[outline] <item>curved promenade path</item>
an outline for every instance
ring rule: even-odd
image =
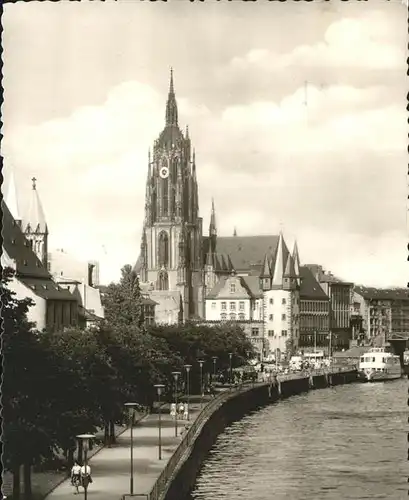
[[[151,414],[145,417],[136,424],[133,429],[134,457],[134,499],[149,499],[158,478],[162,476],[170,459],[182,440],[187,430],[185,426],[192,426],[200,413],[200,396],[191,396],[190,413],[190,421],[178,420],[178,436],[175,438],[174,418],[169,415],[169,409],[162,411],[162,460],[158,460],[158,414]],[[119,500],[130,493],[130,428],[117,437],[117,444],[109,448],[103,448],[91,458],[89,463],[92,469],[93,482],[90,486],[88,492],[89,500]],[[249,383],[230,392],[228,388],[219,390],[219,397],[204,396],[202,406],[211,412],[211,408],[220,403],[221,399],[232,397],[236,391],[249,390],[253,386]],[[45,500],[72,500],[74,491],[68,479],[58,486],[47,496]],[[282,382],[286,380],[309,377],[306,373],[278,375],[278,381]],[[256,385],[270,385],[269,377],[261,377]],[[330,370],[317,370],[310,374],[319,375],[330,372]],[[343,371],[345,369],[336,369],[331,372]],[[80,496],[84,490],[80,487]]]
[[[193,423],[200,411],[200,396],[191,396],[190,421],[178,420],[178,437],[175,436],[174,418],[169,415],[169,410],[162,414],[162,460],[158,460],[158,414],[151,414],[145,417],[136,424],[133,429],[134,457],[134,499],[139,499],[135,494],[141,494],[140,498],[147,498],[163,469],[182,439],[185,432],[185,426]],[[104,447],[90,459],[89,464],[91,466],[93,481],[88,490],[89,500],[120,500],[122,496],[130,491],[130,428],[117,437],[117,444],[109,448]],[[73,500],[74,489],[68,478],[53,490],[46,498],[46,500]],[[206,395],[203,400],[203,407],[212,398]],[[80,496],[84,490],[80,487]]]

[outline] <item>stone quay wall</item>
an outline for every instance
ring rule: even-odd
[[[202,464],[218,437],[229,424],[240,419],[250,412],[282,399],[311,390],[351,383],[359,381],[357,371],[349,368],[341,368],[333,371],[320,370],[309,373],[282,375],[267,381],[244,385],[221,392],[213,400],[208,403],[186,433],[180,444],[162,471],[146,500],[180,500],[186,496],[193,487]]]

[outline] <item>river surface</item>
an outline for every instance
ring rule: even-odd
[[[408,423],[408,379],[382,383],[346,385],[313,391],[278,402],[251,414],[228,427],[215,443],[199,474],[193,491],[186,500],[345,500],[382,499],[395,500],[408,499]]]

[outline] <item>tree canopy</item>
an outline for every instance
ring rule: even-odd
[[[30,466],[51,457],[58,450],[64,450],[67,456],[72,458],[76,445],[75,435],[86,432],[96,433],[99,428],[105,428],[105,443],[110,444],[114,439],[114,425],[125,421],[124,403],[131,400],[150,407],[156,399],[155,384],[162,383],[166,386],[164,398],[173,392],[172,370],[182,371],[185,364],[192,364],[192,390],[197,390],[198,359],[204,359],[204,372],[213,372],[212,357],[217,356],[217,369],[226,369],[229,365],[231,352],[233,367],[242,364],[253,355],[253,349],[242,329],[230,324],[209,327],[201,324],[160,325],[145,329],[143,315],[143,300],[137,276],[130,266],[124,266],[119,283],[109,285],[104,297],[105,320],[96,327],[89,329],[69,328],[62,331],[37,332],[27,318],[31,300],[18,300],[8,286],[13,276],[13,270],[5,269],[2,276],[3,319],[4,323],[3,346],[5,375],[2,394],[4,425],[4,467],[17,475],[20,465]]]

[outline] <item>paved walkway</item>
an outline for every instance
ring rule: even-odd
[[[189,425],[187,421],[183,420],[178,421],[178,437],[175,437],[174,419],[169,415],[169,410],[164,407],[162,415],[162,460],[158,460],[158,414],[149,415],[139,422],[133,429],[134,450],[134,494],[148,494],[151,490],[161,472],[182,438],[181,434],[185,425]],[[117,438],[117,444],[109,448],[104,448],[88,461],[92,469],[93,482],[88,489],[89,500],[121,500],[122,495],[130,492],[130,429],[128,429]],[[71,485],[70,480],[66,480],[47,496],[45,500],[72,500],[74,489]],[[190,423],[194,421],[200,411],[200,405],[197,397],[192,397],[190,408]],[[80,487],[80,495],[83,495],[83,489]],[[206,396],[203,401],[210,400]]]

